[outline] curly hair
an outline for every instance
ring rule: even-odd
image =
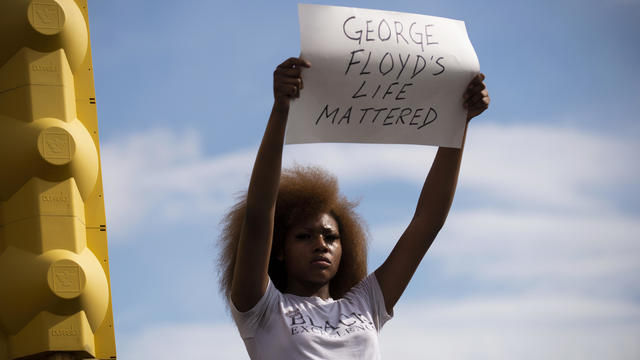
[[[283,248],[286,234],[292,226],[324,212],[333,216],[338,224],[342,248],[342,257],[337,273],[330,281],[329,288],[331,297],[337,300],[367,275],[367,252],[366,225],[354,211],[357,203],[348,200],[340,194],[336,178],[325,170],[317,167],[303,167],[297,166],[290,169],[284,169],[281,177],[276,204],[273,239],[268,271],[269,276],[278,290],[285,292],[287,275],[284,262],[277,259],[278,251]],[[227,303],[229,300],[241,229],[246,212],[246,194],[244,194],[222,220],[222,232],[220,236],[220,244],[221,250],[218,261],[220,290],[224,293]]]

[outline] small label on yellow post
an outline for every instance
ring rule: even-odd
[[[79,332],[78,330],[71,327],[69,328],[55,328],[51,329],[51,335],[52,337],[63,336],[79,336]]]
[[[28,19],[31,26],[37,31],[45,35],[54,35],[61,31],[64,25],[65,18],[63,9],[53,0],[45,1],[47,0],[33,0],[28,7]]]
[[[57,127],[50,127],[41,132],[38,138],[38,150],[43,159],[54,165],[63,165],[70,162],[75,152],[75,143],[72,136],[64,129]]]
[[[86,281],[86,278],[84,272],[79,264],[67,259],[63,259],[56,262],[51,265],[48,272],[48,281],[50,289],[58,296],[65,299],[71,299],[80,295],[84,289]]]

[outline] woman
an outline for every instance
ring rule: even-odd
[[[439,148],[422,190],[413,219],[383,264],[366,277],[366,250],[363,231],[358,218],[353,211],[354,204],[339,196],[335,179],[319,169],[299,168],[281,173],[282,150],[290,102],[299,96],[303,85],[301,70],[312,66],[304,59],[290,58],[278,66],[274,73],[274,104],[254,166],[247,195],[227,216],[222,238],[225,247],[220,260],[223,273],[221,285],[227,296],[233,317],[252,359],[378,359],[379,355],[377,333],[393,312],[393,308],[405,289],[418,265],[444,223],[454,197],[463,149]],[[463,96],[468,122],[487,108],[490,100],[483,81],[485,76],[480,74],[473,78]]]

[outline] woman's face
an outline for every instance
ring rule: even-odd
[[[338,223],[333,216],[327,213],[322,213],[291,227],[286,236],[284,250],[280,260],[284,260],[289,284],[293,281],[302,284],[323,285],[328,284],[338,271],[342,253],[342,249]]]

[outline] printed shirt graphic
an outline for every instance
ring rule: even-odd
[[[330,299],[324,300],[318,297],[304,297],[282,293],[270,282],[264,295],[254,307],[246,312],[240,312],[232,306],[232,314],[251,359],[380,359],[378,332],[391,317],[386,311],[381,290],[374,274],[370,274],[340,299],[336,300]]]

